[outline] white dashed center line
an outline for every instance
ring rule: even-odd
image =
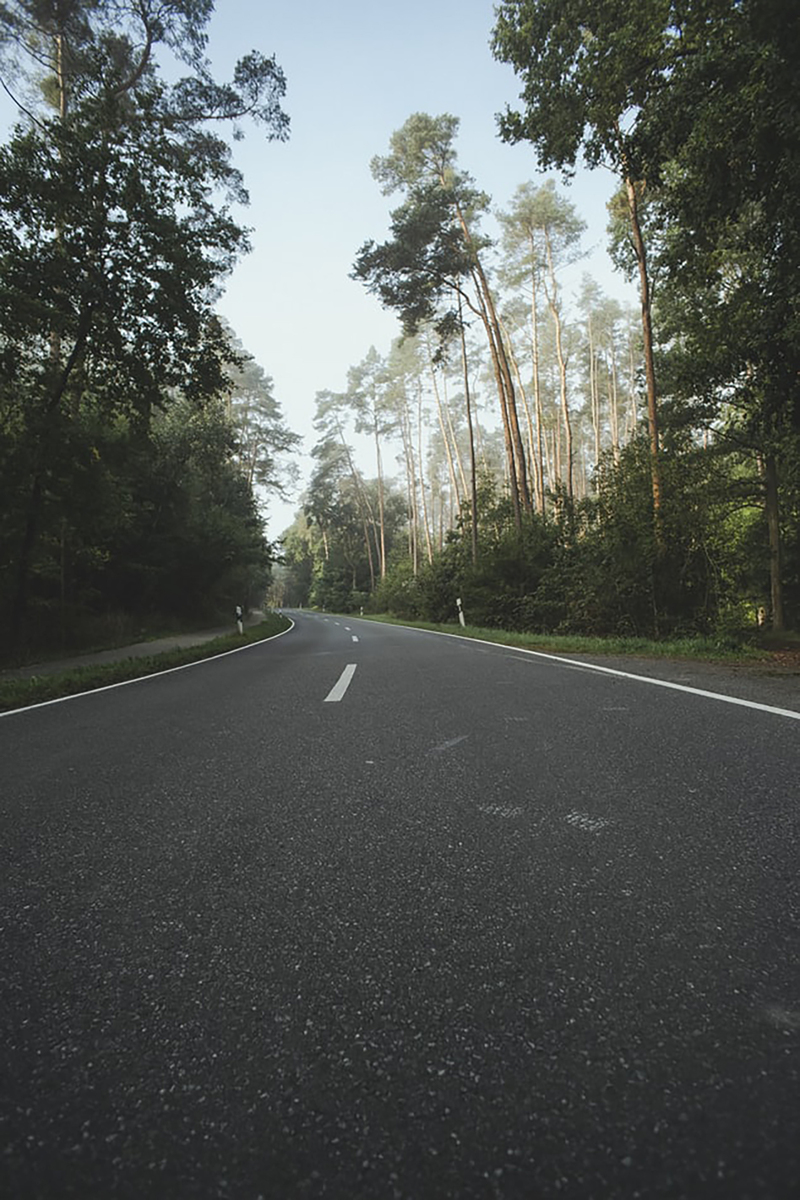
[[[348,664],[344,669],[341,676],[330,692],[325,698],[325,702],[336,702],[341,701],[348,688],[356,670],[356,664]]]
[[[352,635],[352,640],[354,643],[358,643],[359,642],[359,638],[355,635]]]

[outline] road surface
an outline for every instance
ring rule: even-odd
[[[318,614],[297,613],[295,629],[271,642],[183,670],[0,718],[3,854],[0,1115],[0,1195],[11,1198],[446,1200],[669,1197],[788,1200],[800,1195],[800,722],[793,716],[479,643]]]

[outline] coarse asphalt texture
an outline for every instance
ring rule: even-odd
[[[292,632],[229,657],[0,719],[5,866],[0,927],[3,931],[0,1195],[19,1198],[111,1197],[374,1200],[529,1200],[648,1197],[789,1200],[800,1194],[800,969],[797,940],[800,923],[800,721],[765,708],[748,708],[510,649],[356,620],[295,612]]]

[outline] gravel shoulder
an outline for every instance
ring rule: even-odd
[[[629,656],[606,656],[571,653],[564,657],[637,675],[660,679],[683,685],[800,713],[800,654],[794,651],[776,653],[768,659],[744,663],[707,662],[689,659],[658,659]]]

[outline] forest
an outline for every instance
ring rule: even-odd
[[[250,123],[273,141],[288,137],[284,76],[276,61],[254,51],[240,60],[229,83],[216,83],[203,53],[212,5],[205,0],[138,0],[130,5],[94,0],[14,0],[0,5],[0,57],[4,87],[19,117],[0,153],[0,632],[0,653],[6,661],[63,647],[90,645],[233,614],[235,604],[262,602],[276,550],[267,542],[259,496],[284,486],[297,438],[286,425],[270,379],[214,310],[221,282],[248,248],[248,235],[231,214],[248,197],[224,133]],[[166,83],[160,65],[170,61],[175,82]]]
[[[277,544],[266,539],[263,502],[290,484],[298,439],[285,420],[272,379],[215,311],[221,285],[251,245],[234,212],[248,197],[229,145],[248,124],[269,142],[288,138],[284,74],[276,60],[254,50],[239,61],[229,82],[216,82],[205,56],[211,0],[7,0],[0,4],[0,61],[18,119],[0,154],[0,652],[4,660],[229,615],[235,603],[313,606],[455,622],[458,598],[471,624],[515,630],[660,637],[708,634],[724,639],[795,629],[800,611],[800,233],[798,229],[800,24],[787,0],[504,0],[486,17],[491,53],[508,68],[510,105],[496,120],[499,139],[532,146],[541,172],[499,206],[457,156],[458,115],[413,112],[371,162],[375,186],[387,197],[389,235],[353,247],[352,277],[398,318],[400,335],[383,351],[366,345],[342,389],[317,393],[313,466],[296,519]],[[579,165],[613,172],[617,188],[608,213],[609,252],[639,298],[630,308],[607,296],[586,273],[576,291],[584,224],[564,185]]]
[[[317,395],[315,465],[301,511],[284,538],[284,565],[276,572],[275,593],[283,602],[441,622],[456,621],[458,600],[472,625],[537,632],[660,637],[706,634],[728,643],[759,630],[780,632],[795,627],[800,601],[800,332],[798,302],[798,93],[794,81],[800,26],[787,3],[752,0],[684,5],[574,0],[510,0],[497,6],[491,49],[515,74],[520,100],[497,118],[502,140],[532,144],[545,178],[521,183],[507,208],[498,210],[457,156],[458,117],[413,113],[370,166],[377,186],[395,200],[386,241],[366,241],[354,257],[353,276],[401,320],[402,334],[384,355],[372,346],[348,374],[346,390]],[[561,184],[580,162],[613,171],[618,189],[609,205],[609,246],[615,263],[635,284],[639,303],[632,311],[604,295],[588,275],[571,301],[563,285],[564,271],[579,261],[583,222]],[[356,448],[371,445],[374,471],[362,472]],[[489,217],[501,233],[486,234]]]

